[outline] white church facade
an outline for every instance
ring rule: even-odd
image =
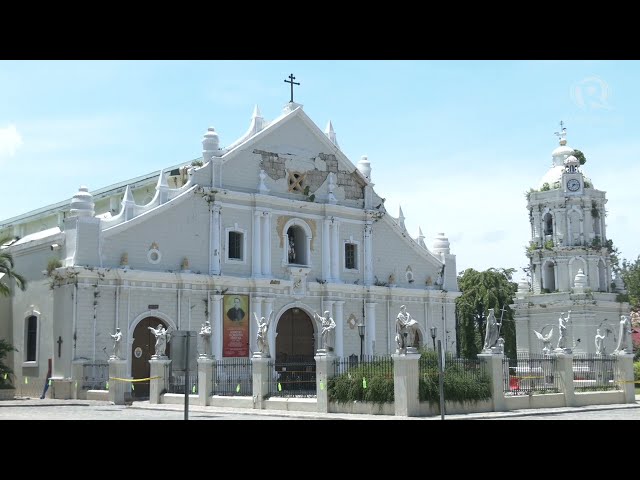
[[[541,180],[538,189],[531,189],[527,195],[531,235],[526,251],[530,266],[530,284],[525,278],[519,283],[514,306],[515,312],[517,351],[521,352],[540,353],[561,348],[574,353],[596,353],[595,335],[599,332],[604,337],[602,353],[613,353],[618,342],[620,315],[629,315],[629,304],[620,295],[625,292],[621,279],[615,278],[611,262],[612,242],[607,238],[605,216],[606,193],[596,189],[591,179],[586,176],[573,149],[567,145],[566,132],[564,127],[559,134],[559,145],[552,153],[552,164]],[[564,345],[560,345],[560,317],[566,325]],[[546,346],[537,333],[547,340]]]
[[[203,138],[203,158],[174,165],[157,172],[91,192],[82,186],[72,199],[0,222],[0,234],[10,234],[15,238],[8,247],[15,258],[15,268],[30,282],[26,291],[15,290],[11,298],[0,298],[0,335],[8,338],[19,350],[13,354],[13,368],[18,383],[24,376],[46,378],[48,358],[53,360],[53,378],[70,379],[78,362],[107,362],[113,343],[111,337],[118,327],[123,335],[121,352],[130,378],[148,378],[154,338],[148,327],[198,331],[206,319],[212,324],[211,351],[216,359],[250,357],[256,350],[256,317],[275,315],[268,332],[269,351],[274,358],[312,357],[320,347],[320,326],[314,314],[329,311],[336,324],[335,355],[342,356],[395,353],[395,319],[403,304],[419,325],[417,343],[425,344],[434,325],[445,349],[455,352],[455,300],[458,296],[456,259],[444,234],[436,234],[432,248],[427,248],[421,230],[415,238],[407,232],[401,210],[397,218],[385,210],[383,198],[374,190],[372,167],[365,156],[354,165],[340,149],[331,122],[323,133],[297,103],[289,102],[279,117],[268,123],[256,107],[247,133],[227,147],[221,149],[217,132],[210,127]],[[588,257],[583,269],[598,282],[600,263]],[[556,272],[556,286],[563,286],[576,261],[567,264],[567,273]],[[358,325],[365,325],[363,340],[359,335]]]

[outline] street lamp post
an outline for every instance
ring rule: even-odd
[[[366,327],[364,323],[361,323],[357,325],[359,335],[361,340],[360,357],[360,361],[362,361],[363,355],[363,345],[365,334],[365,329]]]
[[[436,350],[436,346],[435,341],[437,334],[437,328],[435,325],[430,328],[430,331],[433,343],[433,347],[434,351]]]

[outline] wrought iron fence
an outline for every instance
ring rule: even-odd
[[[573,358],[573,366],[574,387],[575,391],[598,391],[615,390],[621,388],[616,379],[615,373],[617,357],[592,354],[582,354]]]
[[[189,371],[188,378],[186,378],[186,371],[175,371],[171,370],[169,378],[169,385],[166,393],[185,394],[185,379],[187,380],[187,384],[186,388],[189,394],[198,394],[198,371]]]
[[[316,363],[313,356],[296,356],[290,355],[284,360],[276,359],[275,363],[270,361],[269,365],[274,373],[269,385],[269,395],[276,397],[314,397],[317,395],[316,388]]]
[[[83,364],[82,385],[82,390],[107,390],[106,386],[109,376],[109,367],[108,363],[100,362],[96,362],[94,363],[87,363]]]
[[[460,358],[447,355],[443,367],[443,372],[445,377],[455,375],[459,378],[461,377],[467,380],[479,379],[488,373],[485,370],[484,363],[477,359],[464,358]],[[439,370],[437,356],[423,356],[419,360],[419,370],[420,376],[438,374]]]
[[[375,376],[384,376],[382,377],[393,379],[393,359],[389,356],[364,355],[360,357],[353,355],[337,359],[335,365],[335,376],[347,373],[354,375],[358,375],[364,378]]]
[[[210,390],[211,395],[234,396],[252,396],[253,390],[253,378],[252,363],[250,358],[229,358],[215,361]]]
[[[519,353],[515,359],[503,358],[504,391],[505,395],[529,395],[536,394],[557,393],[560,391],[559,382],[556,365],[557,365],[556,357],[542,354],[521,354]]]

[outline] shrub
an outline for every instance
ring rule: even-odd
[[[14,374],[11,368],[5,364],[5,360],[8,353],[14,351],[18,351],[15,347],[4,339],[0,339],[0,388],[13,388],[11,377]]]
[[[327,386],[329,400],[339,403],[348,403],[358,401],[379,404],[394,402],[394,379],[388,363],[380,361],[365,364],[355,365],[346,372],[330,379]],[[470,364],[461,364],[459,360],[455,361],[450,353],[445,361],[444,394],[446,400],[464,403],[491,399],[490,382],[490,376],[481,368],[472,374],[469,368]],[[422,349],[420,358],[419,397],[420,401],[439,404],[439,384],[437,354],[432,350]],[[366,379],[366,389],[362,379]]]
[[[329,400],[341,403],[347,403],[357,401],[369,402],[379,404],[394,402],[394,390],[393,371],[389,369],[389,363],[380,361],[375,361],[370,363],[353,365],[347,372],[330,379],[327,386]]]
[[[459,358],[456,362],[452,354],[446,354],[443,387],[445,401],[452,401],[461,403],[474,402],[491,399],[490,376],[481,368],[476,372],[472,373],[468,366],[473,365],[473,361],[469,363],[461,363]],[[440,400],[439,391],[439,375],[437,357],[437,353],[432,350],[423,350],[420,362],[419,395],[420,401],[426,401],[432,404],[439,404]]]

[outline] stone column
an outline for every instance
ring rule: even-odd
[[[335,355],[341,359],[344,355],[343,339],[344,335],[344,315],[343,313],[344,301],[334,301],[334,320],[336,324],[335,333]]]
[[[211,323],[212,327],[212,336],[213,346],[212,353],[215,358],[222,358],[222,343],[223,339],[222,332],[223,325],[222,308],[222,303],[223,295],[213,294],[215,295],[211,295],[212,301],[210,306],[211,310],[212,319]]]
[[[418,416],[420,412],[419,397],[419,359],[421,355],[418,353],[410,353],[405,355],[399,354],[392,354],[394,365],[394,394],[395,416]]]
[[[169,383],[169,368],[171,360],[166,357],[158,358],[152,358],[149,360],[150,366],[150,377],[152,378],[150,381],[150,398],[149,400],[150,404],[160,404],[161,396],[168,389]]]
[[[214,203],[212,207],[212,229],[211,233],[212,237],[212,275],[219,275],[221,272],[221,250],[222,252],[220,233],[220,215],[221,205]]]
[[[115,379],[121,379],[126,377],[127,361],[119,358],[111,358],[108,360],[109,368],[109,373],[108,377],[109,385],[109,401],[110,401],[117,405],[125,405],[125,394],[127,390],[129,390],[127,382]]]
[[[84,365],[87,360],[81,359],[77,360],[72,360],[72,398],[86,400],[86,390],[83,389]]]
[[[261,276],[262,263],[261,258],[261,212],[255,210],[254,213],[252,235],[252,274],[253,278]]]
[[[364,285],[371,285],[373,282],[373,263],[372,240],[372,224],[370,220],[365,221],[364,234]]]
[[[624,399],[625,403],[636,403],[635,394],[634,372],[633,361],[634,355],[632,354],[618,353],[620,354],[616,354],[615,382],[619,384],[624,393]]]
[[[336,362],[338,358],[330,352],[316,354],[314,358],[316,362],[316,381],[317,403],[317,411],[323,413],[329,413],[328,384],[329,379],[335,376]]]
[[[270,382],[273,375],[273,367],[270,363],[272,358],[268,357],[264,357],[258,353],[255,353],[252,358],[252,368],[253,392],[252,392],[254,408],[259,409],[264,409],[264,401],[268,398]]]
[[[331,233],[331,276],[333,282],[340,282],[340,273],[339,269],[341,252],[339,246],[339,225],[337,220],[334,220],[332,224]]]
[[[261,220],[261,250],[261,275],[264,277],[271,277],[271,262],[270,227],[270,222],[271,216],[268,211],[264,211]]]
[[[507,411],[507,408],[504,393],[504,372],[503,365],[504,355],[502,354],[481,353],[476,356],[482,362],[486,372],[490,378],[490,386],[492,398],[493,411]]]
[[[198,369],[198,404],[204,406],[208,405],[211,394],[211,389],[213,374],[214,357],[200,357],[197,359]]]
[[[330,220],[325,219],[323,224],[322,237],[322,270],[323,280],[328,281],[331,279],[330,257],[331,253],[330,236]]]
[[[573,364],[573,355],[568,353],[555,353],[556,357],[556,370],[555,375],[557,375],[559,379],[559,384],[561,392],[564,393],[565,399],[565,406],[576,406],[574,383]]]
[[[366,323],[365,337],[364,354],[369,355],[375,355],[376,322],[376,316],[375,311],[376,303],[372,302],[367,302],[366,306],[365,325]]]

